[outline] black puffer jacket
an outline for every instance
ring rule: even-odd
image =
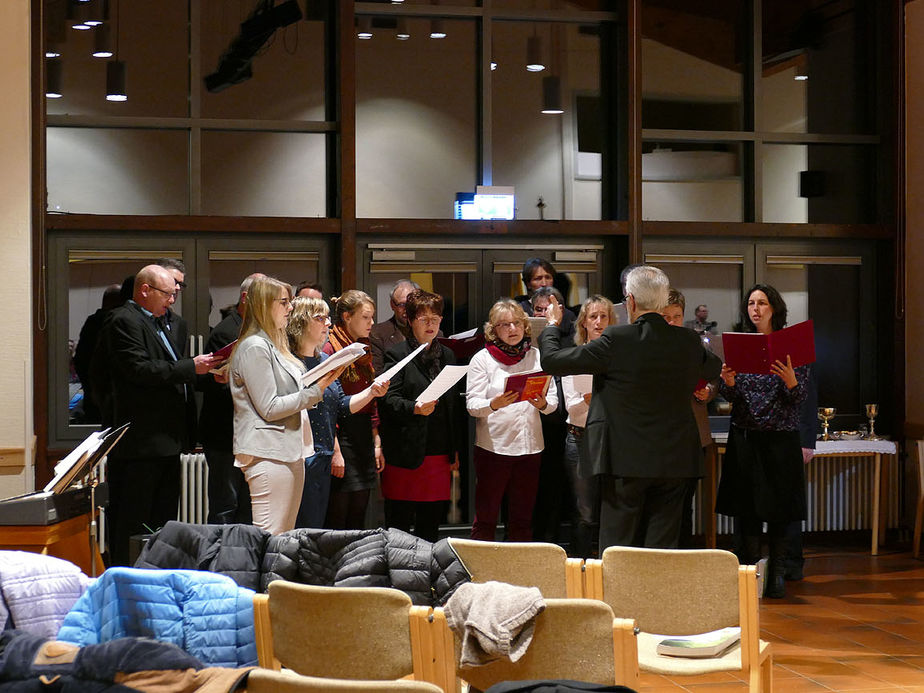
[[[471,579],[445,538],[433,544],[397,529],[350,530],[297,529],[269,538],[263,562],[261,591],[265,591],[269,583],[278,579],[315,585],[362,587],[375,586],[397,588],[407,593],[415,605],[442,606],[458,585]]]
[[[201,570],[219,573],[229,576],[239,585],[256,591],[260,591],[261,575],[260,569],[270,534],[254,526],[242,524],[216,525],[198,525],[171,521],[150,537],[134,567],[153,569],[186,569]]]

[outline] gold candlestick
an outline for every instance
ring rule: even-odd
[[[831,440],[829,433],[829,423],[831,419],[833,419],[836,413],[836,408],[832,407],[818,407],[818,417],[823,423],[823,433],[822,440],[827,441]]]
[[[869,421],[869,433],[866,437],[867,440],[875,441],[882,440],[882,438],[876,435],[874,427],[875,418],[878,414],[878,404],[865,404],[866,413]]]

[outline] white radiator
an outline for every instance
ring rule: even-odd
[[[180,499],[178,514],[178,520],[182,522],[201,524],[207,523],[208,507],[208,468],[204,454],[200,453],[181,454],[181,476]]]
[[[813,459],[805,468],[806,476],[807,518],[803,525],[804,531],[870,530],[872,526],[872,508],[874,465],[873,458],[823,456]],[[885,528],[899,527],[902,476],[899,472],[898,457],[882,456],[883,469],[882,482],[889,491],[884,501],[885,509]],[[704,529],[701,511],[702,479],[698,484],[694,504],[694,533],[702,533]],[[733,518],[717,514],[717,534],[730,534],[733,530]]]

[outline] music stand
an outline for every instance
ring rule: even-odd
[[[92,433],[56,466],[56,476],[44,487],[44,491],[56,494],[62,493],[76,481],[91,475],[97,465],[112,449],[128,429],[130,424],[126,423],[116,429],[108,428],[102,431]],[[89,532],[90,554],[95,555],[94,549],[98,547],[95,497],[98,480],[94,479],[89,482],[91,503]],[[95,561],[91,561],[91,577],[95,577],[96,568]]]

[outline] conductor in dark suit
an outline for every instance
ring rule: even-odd
[[[668,325],[660,313],[668,301],[669,279],[656,267],[642,266],[631,270],[626,281],[626,304],[631,324],[608,327],[600,338],[580,346],[561,349],[560,308],[556,301],[547,314],[551,323],[539,336],[542,370],[554,375],[593,374],[594,380],[583,444],[588,447],[578,472],[583,476],[601,475],[600,551],[611,545],[634,545],[637,537],[644,537],[643,546],[651,548],[674,548],[678,546],[684,493],[690,479],[703,475],[703,455],[689,399],[700,379],[711,380],[720,375],[721,360],[703,348],[698,336],[689,330]]]
[[[130,428],[109,455],[108,481],[110,488],[109,524],[110,528],[110,562],[115,565],[128,565],[129,536],[145,532],[145,525],[153,530],[176,518],[180,479],[180,452],[188,446],[187,402],[193,395],[197,375],[207,372],[218,362],[209,355],[181,359],[160,320],[175,300],[178,285],[168,269],[149,264],[136,274],[132,299],[112,312],[101,338],[107,342],[108,374],[111,387],[114,424],[131,423]]]

